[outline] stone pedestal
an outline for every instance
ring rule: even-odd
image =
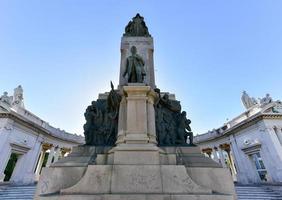
[[[123,86],[123,90],[124,94],[122,102],[120,108],[120,112],[119,119],[122,119],[119,124],[119,129],[118,133],[117,146],[110,151],[109,150],[111,160],[110,158],[107,164],[159,164],[159,153],[160,149],[156,146],[157,142],[156,140],[155,123],[154,106],[154,102],[156,98],[156,93],[152,90],[150,86],[146,86],[143,84],[130,84],[127,86]]]
[[[182,200],[186,199],[209,200],[213,199],[218,200],[236,199],[234,190],[234,186],[229,172],[225,169],[221,168],[219,164],[202,155],[198,147],[158,147],[156,141],[154,107],[153,107],[156,96],[155,92],[148,86],[138,84],[123,86],[123,99],[120,108],[120,121],[119,126],[118,139],[115,147],[111,148],[107,147],[93,147],[81,146],[77,148],[67,157],[60,160],[59,162],[52,164],[50,168],[45,168],[39,181],[35,199],[51,199],[62,200],[60,199],[111,200],[127,199],[142,200],[154,199],[163,200]]]
[[[128,84],[128,86],[123,86],[123,90],[124,94],[123,99],[123,104],[120,109],[121,110],[120,114],[119,119],[123,119],[120,121],[119,128],[117,146],[119,146],[124,143],[129,145],[126,146],[130,146],[130,144],[142,144],[147,145],[152,144],[156,144],[155,120],[154,109],[154,102],[157,95],[151,88],[150,86],[146,86],[143,84]]]
[[[49,168],[44,168],[37,189],[35,199],[58,200],[115,200],[119,199],[136,200],[146,200],[150,199],[155,200],[185,200],[189,199],[206,200],[234,200],[236,197],[233,183],[228,169],[222,167],[217,163],[201,154],[199,147],[171,147],[161,148],[160,159],[160,164],[102,164],[102,159],[98,159],[99,156],[103,156],[107,157],[111,154],[103,153],[108,149],[98,150],[101,154],[96,155],[97,149],[91,147],[92,151],[86,146],[82,146],[74,150],[72,159],[63,158],[60,164],[53,165]],[[79,165],[70,164],[75,162],[79,163],[79,154],[84,154],[83,162]],[[91,157],[96,157],[98,162],[94,165],[90,163]],[[87,167],[83,163],[87,163],[85,157],[89,158]]]

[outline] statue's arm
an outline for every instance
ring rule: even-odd
[[[143,66],[145,65],[143,58],[139,55],[136,55],[136,57],[138,60],[139,63],[140,61]]]
[[[144,60],[143,61],[142,57],[140,57],[140,60],[143,66],[145,65]]]
[[[185,129],[187,129],[190,133],[192,131],[190,125],[191,121],[188,119],[186,119],[185,122]]]

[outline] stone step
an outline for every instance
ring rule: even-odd
[[[238,199],[239,200],[282,200],[282,195],[275,191],[269,188],[261,186],[236,186],[236,191]],[[0,187],[0,200],[32,200],[36,189],[36,185],[31,185],[33,186],[6,186]]]
[[[239,200],[282,200],[282,195],[275,191],[271,189],[264,186],[237,186],[235,187],[238,199]]]
[[[238,192],[236,191],[237,194],[244,195],[262,195],[267,194],[268,195],[272,194],[275,195],[279,195],[279,194],[271,192],[250,192],[246,193],[248,192],[241,193],[243,192]]]
[[[22,186],[17,186],[10,185],[6,186],[0,187],[0,200],[32,200],[34,196],[36,188],[36,185]]]

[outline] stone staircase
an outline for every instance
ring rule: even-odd
[[[13,185],[2,185],[4,186],[0,186],[0,200],[32,200],[35,192],[36,186],[36,185],[19,186]]]
[[[282,200],[282,186],[277,187],[267,186],[236,186],[236,190],[238,198],[238,200]],[[20,186],[6,185],[2,185],[4,186],[0,186],[0,200],[32,200],[33,198],[34,192],[35,194],[36,185]]]
[[[282,193],[281,193],[277,190],[274,189],[270,186],[236,186],[236,191],[238,199],[239,200],[282,200]]]

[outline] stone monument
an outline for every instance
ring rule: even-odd
[[[230,173],[227,168],[223,168],[217,163],[200,153],[200,149],[193,144],[193,134],[190,127],[191,121],[186,118],[186,112],[181,110],[180,102],[176,100],[173,95],[156,88],[154,76],[153,51],[153,40],[143,19],[138,13],[127,25],[121,43],[121,55],[120,78],[118,89],[114,89],[113,83],[109,93],[100,94],[98,100],[92,102],[85,112],[86,123],[84,127],[84,131],[86,144],[73,149],[70,155],[54,163],[48,168],[44,168],[38,184],[35,199],[62,200],[121,200],[206,200],[227,200],[236,199],[234,187]]]

